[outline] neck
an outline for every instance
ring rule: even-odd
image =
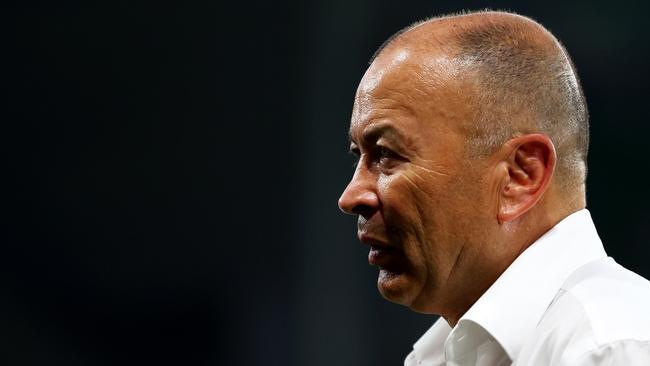
[[[474,255],[472,266],[474,270],[464,279],[459,283],[473,284],[459,289],[455,297],[454,305],[446,307],[447,311],[440,313],[451,327],[455,326],[460,319],[516,259],[520,255],[539,238],[567,216],[579,210],[584,208],[584,199],[577,199],[573,200],[563,200],[561,205],[543,202],[513,221],[500,224],[494,239],[482,246]]]

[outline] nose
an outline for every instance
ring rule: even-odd
[[[338,201],[339,208],[345,213],[353,215],[360,215],[368,218],[378,210],[379,206],[379,198],[377,194],[375,177],[370,172],[359,165],[352,179],[342,194]]]

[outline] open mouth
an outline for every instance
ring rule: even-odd
[[[395,266],[400,258],[399,252],[397,248],[393,247],[371,245],[368,256],[368,261],[370,265],[375,265],[389,269]]]

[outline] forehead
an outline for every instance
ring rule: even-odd
[[[467,106],[462,90],[459,86],[461,69],[453,56],[438,52],[423,52],[413,47],[398,47],[383,52],[372,64],[363,77],[357,89],[350,128],[350,135],[353,140],[360,138],[360,134],[372,124],[379,122],[387,122],[397,129],[410,134],[424,134],[428,131],[453,127],[453,121],[465,117]]]

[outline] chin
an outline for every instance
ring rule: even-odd
[[[385,269],[381,268],[379,272],[377,284],[379,292],[386,300],[409,307],[410,307],[418,292],[416,282],[405,273],[398,273]]]
[[[403,305],[416,312],[427,314],[440,314],[436,310],[436,306],[433,300],[436,296],[423,296],[423,284],[415,278],[404,273],[397,273],[384,269],[380,269],[377,285],[380,293],[387,300],[397,304]]]

